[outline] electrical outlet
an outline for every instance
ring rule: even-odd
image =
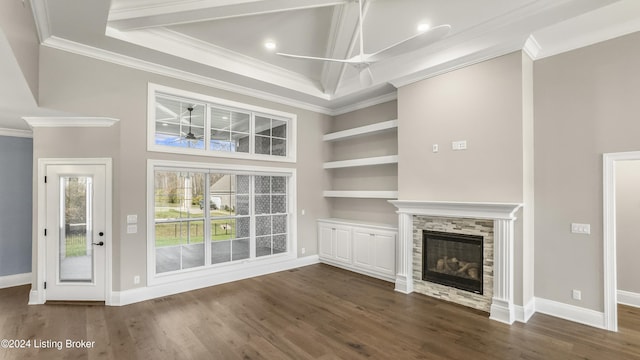
[[[572,298],[575,300],[581,300],[581,291],[579,290],[574,290],[576,289],[572,290]]]
[[[140,277],[141,276],[138,275],[134,276],[133,280],[134,284],[139,284],[140,282]]]
[[[127,223],[130,224],[136,224],[137,222],[137,215],[135,214],[131,215],[127,215]]]
[[[127,234],[133,234],[137,233],[137,225],[127,225]]]
[[[306,212],[305,209],[302,209],[301,211],[301,215],[304,216]]]
[[[304,247],[302,248],[301,249],[301,254],[305,254],[306,250]]]
[[[439,146],[438,144],[434,144],[433,143],[432,148],[433,153],[437,153],[439,150]]]

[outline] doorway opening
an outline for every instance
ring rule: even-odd
[[[603,155],[603,203],[604,261],[604,326],[607,330],[614,331],[618,331],[618,312],[617,307],[618,303],[617,242],[617,218],[616,207],[617,209],[616,193],[617,167],[624,162],[635,161],[640,160],[640,152],[624,152],[620,153],[609,153]]]

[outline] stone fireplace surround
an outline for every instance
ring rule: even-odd
[[[514,246],[514,224],[516,219],[515,214],[522,205],[517,203],[446,202],[434,201],[393,200],[389,202],[398,208],[397,212],[399,216],[399,235],[397,245],[397,256],[395,290],[407,294],[414,292],[414,282],[413,278],[414,268],[414,233],[413,229],[415,216],[492,220],[494,236],[493,263],[493,292],[489,311],[491,319],[509,324],[515,322],[515,313],[513,300],[514,278],[513,270]]]

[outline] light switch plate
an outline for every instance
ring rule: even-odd
[[[137,233],[137,225],[128,225],[127,228],[127,234],[133,234]]]
[[[127,223],[130,224],[136,224],[137,222],[137,215],[133,214],[134,215],[127,215]]]
[[[455,150],[466,150],[467,148],[467,142],[466,140],[462,140],[460,141],[456,141],[452,142],[452,149]]]
[[[571,231],[572,233],[581,234],[590,234],[590,224],[584,224],[576,223],[572,223],[571,226]]]

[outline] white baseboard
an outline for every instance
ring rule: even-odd
[[[530,318],[534,315],[536,311],[535,302],[535,298],[531,298],[529,302],[523,306],[514,305],[515,315],[515,320],[522,323],[527,323]]]
[[[385,281],[390,282],[395,282],[397,277],[384,274],[378,273],[374,271],[370,271],[359,267],[346,264],[328,259],[322,258],[324,259],[320,259],[320,262],[329,265],[344,269],[350,271],[364,275],[372,277]]]
[[[5,288],[23,285],[31,284],[32,280],[32,273],[22,273],[24,274],[19,274],[4,276],[0,276],[0,289]]]
[[[541,298],[535,298],[535,311],[541,313],[549,315],[571,321],[591,326],[598,328],[605,329],[605,324],[604,313],[589,309]]]
[[[621,304],[640,308],[640,293],[629,292],[627,291],[621,290],[617,290],[617,301],[620,305]]]
[[[31,290],[29,294],[29,300],[28,305],[40,305],[45,303],[43,302],[45,302],[43,298],[41,298],[42,293],[39,291],[35,290]]]
[[[319,263],[319,257],[316,255],[263,265],[255,264],[254,266],[243,271],[230,272],[226,272],[210,276],[200,277],[179,282],[162,284],[117,292],[114,291],[107,304],[114,306],[121,306],[162,297],[221,284],[255,277],[306,266]]]

